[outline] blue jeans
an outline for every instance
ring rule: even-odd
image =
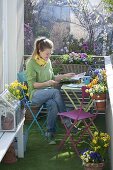
[[[32,103],[35,104],[41,105],[45,103],[48,111],[47,122],[47,131],[50,132],[55,132],[56,130],[56,125],[55,121],[56,123],[57,114],[58,112],[62,112],[66,111],[66,108],[60,92],[58,89],[49,88],[47,89],[41,89],[34,92],[32,99]]]

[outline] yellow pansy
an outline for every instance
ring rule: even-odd
[[[95,131],[93,136],[97,136],[99,134],[97,133],[99,132]]]

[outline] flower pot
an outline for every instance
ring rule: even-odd
[[[1,120],[2,120],[2,124],[0,125],[2,125],[2,129],[5,130],[12,130],[14,127],[14,119],[13,115],[10,114],[6,116],[6,117],[2,115]]]
[[[92,96],[92,100],[93,98],[95,100],[95,104],[96,110],[101,111],[105,111],[106,107],[106,94],[104,93],[102,94],[95,94]]]
[[[102,163],[88,163],[84,165],[84,170],[103,170],[104,166],[104,162]]]
[[[2,162],[8,164],[12,164],[17,162],[17,160],[14,146],[14,141],[10,146],[3,159]]]

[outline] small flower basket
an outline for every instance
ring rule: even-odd
[[[61,62],[62,70],[63,68],[63,73],[72,72],[73,72],[77,74],[83,72],[87,72],[89,68],[89,66],[93,61],[93,57],[90,55],[85,54],[87,53],[80,53],[70,52],[72,53],[62,55],[60,58]]]
[[[83,163],[84,169],[85,170],[103,170],[105,163],[106,153],[109,146],[110,140],[110,136],[106,133],[99,132],[95,132],[93,135],[93,139],[91,140],[89,144],[90,148],[85,150],[80,156],[81,159]]]
[[[105,165],[104,161],[103,163],[88,163],[84,164],[84,170],[103,170],[103,169]]]
[[[85,53],[80,53],[70,52],[72,53],[62,55],[61,58],[62,65],[63,64],[86,64],[84,65],[92,64],[94,59],[93,59],[92,55],[88,55]]]
[[[93,62],[94,58],[93,59],[92,55],[88,55],[85,53],[80,53],[70,52],[72,53],[62,55],[53,59],[52,62],[53,67],[55,74],[64,73],[70,72],[74,72],[76,74],[83,72],[87,72],[89,69],[89,64],[90,66]]]
[[[75,72],[73,73],[77,74],[84,72],[87,72],[89,68],[89,66],[84,64],[73,64],[69,63],[71,64],[61,64],[62,72],[62,73]]]

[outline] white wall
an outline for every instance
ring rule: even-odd
[[[106,56],[105,59],[105,67],[107,76],[107,80],[108,90],[109,95],[107,99],[106,112],[106,122],[107,130],[111,137],[111,142],[109,152],[110,152],[110,156],[111,170],[113,170],[113,80],[112,82],[113,78],[113,70],[110,56]]]
[[[7,47],[8,63],[8,83],[10,83],[16,79],[17,69],[17,18],[18,20],[17,15],[17,0],[7,0],[7,31],[6,29],[7,33]]]
[[[22,61],[24,54],[24,0],[18,0],[17,3],[17,19],[18,17],[17,22],[17,71],[18,71],[22,68],[20,68],[23,61]]]
[[[0,2],[0,93],[2,91],[3,87],[2,88],[3,82],[3,57],[2,59],[3,53],[3,36],[2,32],[3,28],[2,30],[3,23],[2,25],[2,20],[3,14],[2,16],[3,12],[2,8],[3,4],[1,0]]]
[[[16,79],[17,79],[17,72],[19,71],[23,55],[24,55],[24,1],[22,0],[0,0],[0,26],[1,24],[3,29],[0,28],[0,43],[1,41],[0,48],[0,82],[2,82],[3,86],[10,83]],[[3,90],[3,87],[0,87],[1,88],[0,91]],[[3,69],[2,67],[1,65],[3,65]],[[3,38],[2,37],[3,34]]]

